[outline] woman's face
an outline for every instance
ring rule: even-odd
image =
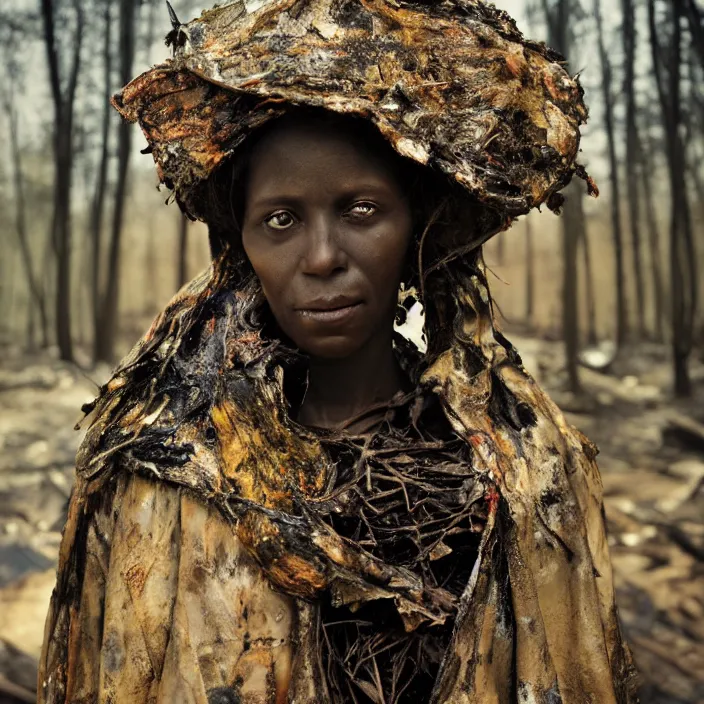
[[[390,338],[397,302],[397,294],[413,226],[409,205],[388,158],[352,132],[320,123],[287,122],[274,128],[253,149],[247,184],[242,234],[244,248],[279,326],[301,350],[317,358],[345,358],[377,339]]]

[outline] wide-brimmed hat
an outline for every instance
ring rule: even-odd
[[[505,214],[504,223],[545,203],[554,210],[561,202],[558,192],[575,174],[588,178],[576,162],[582,125],[588,116],[578,79],[569,75],[560,56],[542,44],[525,40],[508,14],[478,0],[236,0],[207,11],[187,25],[176,24],[166,40],[174,47],[174,57],[137,77],[112,99],[115,107],[127,120],[140,122],[163,183],[172,188],[181,207],[193,218],[207,219],[200,187],[255,129],[283,113],[288,105],[311,106],[370,119],[399,154],[446,173],[481,203]]]

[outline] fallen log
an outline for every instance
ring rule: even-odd
[[[8,697],[10,701],[29,702],[34,703],[36,699],[37,660],[3,639],[0,639],[0,700],[5,701]]]
[[[668,421],[667,425],[663,431],[663,441],[667,444],[674,444],[678,446],[704,453],[704,424],[703,424],[692,418],[676,412],[671,412],[668,417]]]
[[[7,702],[26,702],[29,704],[34,704],[36,701],[36,693],[26,689],[10,681],[0,673],[0,701]]]

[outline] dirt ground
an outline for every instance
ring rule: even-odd
[[[600,458],[620,614],[642,676],[642,701],[646,704],[704,703],[704,424],[704,364],[697,360],[692,366],[698,392],[692,401],[674,403],[670,396],[670,369],[665,348],[641,344],[601,371],[582,368],[585,397],[576,398],[565,393],[560,344],[517,334],[508,336],[516,343],[529,370],[539,378],[574,423],[601,447]],[[64,512],[72,484],[73,460],[81,436],[71,428],[80,417],[80,406],[93,397],[97,384],[108,378],[106,367],[86,375],[77,369],[46,359],[4,355],[0,367],[0,676],[0,702],[32,702],[37,659],[42,639],[44,619],[54,580],[54,572]],[[594,349],[590,364],[603,368],[609,353]]]

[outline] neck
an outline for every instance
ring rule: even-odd
[[[331,428],[339,426],[373,406],[390,400],[404,385],[404,377],[393,352],[392,339],[390,335],[382,340],[374,340],[353,355],[343,359],[327,359],[311,358],[307,393],[298,415],[298,420],[301,424],[324,428]]]

